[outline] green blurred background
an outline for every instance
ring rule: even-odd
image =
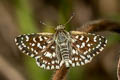
[[[74,14],[75,12],[75,16],[71,21],[66,27],[67,31],[73,30],[77,30],[81,25],[93,20],[102,19],[108,19],[120,22],[120,4],[119,6],[120,1],[118,0],[0,0],[0,80],[51,80],[52,74],[53,76],[54,71],[46,70],[40,68],[36,66],[35,60],[21,53],[17,48],[14,42],[14,38],[19,35],[22,34],[28,33],[49,32],[54,32],[54,28],[59,24],[63,24],[69,19],[73,12]],[[96,33],[98,34],[105,35],[108,40],[108,44],[104,51],[99,55],[94,58],[92,62],[83,66],[72,68],[70,70],[67,77],[68,80],[116,80],[117,78],[117,73],[116,75],[117,69],[117,63],[119,55],[120,43],[119,45],[120,39],[120,38],[118,34],[110,32],[99,32],[101,33]],[[44,22],[49,26],[45,26],[41,24],[40,25],[40,21]]]

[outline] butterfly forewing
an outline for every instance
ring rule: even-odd
[[[72,34],[71,38],[72,36],[72,46],[71,44],[72,48],[72,55],[73,53],[72,58],[72,62],[73,62],[72,66],[74,67],[76,64],[76,66],[83,65],[91,61],[94,56],[103,50],[106,45],[107,41],[103,36],[93,34],[89,33],[82,32],[76,31],[71,31],[71,36]]]
[[[40,33],[36,34],[26,34],[18,36],[15,40],[16,44],[18,47],[23,53],[35,58],[36,60],[37,65],[42,68],[47,69],[57,69],[61,68],[59,66],[59,61],[57,59],[55,50],[56,48],[55,49],[55,44],[52,38],[52,34],[44,33],[46,34]]]
[[[46,49],[48,45],[49,44],[53,41],[51,40],[52,34],[50,33],[45,34],[41,33],[37,33],[35,34],[27,34],[21,35],[16,38],[15,39],[16,44],[21,51],[25,54],[30,56],[33,57],[38,54],[41,54],[41,51]]]

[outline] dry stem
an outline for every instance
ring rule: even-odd
[[[69,69],[70,68],[66,68],[65,65],[63,65],[60,70],[56,70],[55,74],[53,76],[52,80],[65,80],[66,78],[67,73]]]
[[[118,80],[120,80],[120,58],[119,58],[117,70],[117,74]]]

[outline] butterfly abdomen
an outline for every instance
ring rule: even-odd
[[[68,60],[69,58],[69,49],[66,43],[64,42],[60,44],[60,53],[63,61],[64,60]]]
[[[71,59],[71,54],[70,49],[69,42],[64,42],[62,43],[61,43],[59,47],[60,47],[60,51],[61,61],[60,66],[64,64],[65,64],[66,67],[70,67],[71,62],[72,64]]]

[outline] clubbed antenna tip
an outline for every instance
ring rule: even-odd
[[[75,15],[75,13],[72,13],[72,15],[64,25],[68,24],[73,18]]]

